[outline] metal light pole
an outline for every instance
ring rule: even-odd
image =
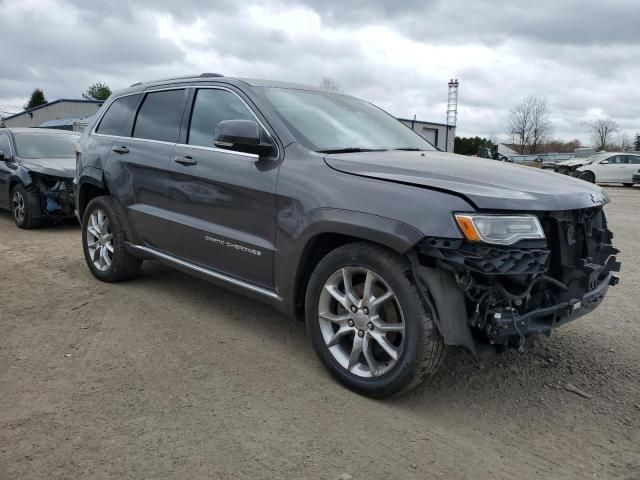
[[[457,113],[458,93],[459,83],[458,79],[451,79],[448,85],[448,99],[446,129],[445,147],[445,151],[450,151],[448,150],[449,144],[449,131],[451,127],[455,127],[457,122]]]

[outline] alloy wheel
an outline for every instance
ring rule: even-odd
[[[113,255],[114,251],[113,244],[113,235],[110,229],[110,223],[108,217],[102,209],[97,209],[92,212],[87,225],[86,238],[89,255],[94,266],[98,270],[103,272],[109,269],[113,261]]]
[[[26,214],[25,199],[21,192],[18,190],[14,192],[12,202],[13,210],[15,218],[19,224],[23,224]]]
[[[344,368],[354,375],[364,378],[378,377],[387,373],[396,365],[403,351],[405,335],[405,323],[401,307],[395,294],[386,282],[376,273],[366,268],[351,266],[335,271],[326,281],[319,299],[318,312],[320,328],[324,340],[334,359]]]

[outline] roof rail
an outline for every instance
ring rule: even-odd
[[[205,72],[207,73],[202,73],[198,75],[191,75],[176,77],[166,78],[157,80],[153,80],[148,82],[137,82],[129,86],[131,87],[138,86],[147,83],[152,83],[169,81],[174,80],[180,80],[192,78],[196,78],[201,77],[201,78],[210,77],[223,77],[223,74]]]

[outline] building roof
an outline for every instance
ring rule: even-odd
[[[2,118],[5,120],[17,117],[21,115],[29,113],[34,111],[40,109],[59,103],[63,102],[76,103],[90,103],[101,104],[105,102],[101,100],[79,99],[59,99],[51,102],[28,109],[22,111],[15,114],[10,115]]]
[[[57,119],[51,120],[44,122],[38,126],[41,128],[48,128],[60,126],[73,126],[74,122],[79,122],[90,118],[93,116],[86,116],[77,118]]]

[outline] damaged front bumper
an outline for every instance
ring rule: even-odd
[[[74,217],[75,202],[74,199],[72,179],[48,176],[32,175],[32,181],[36,188],[39,197],[40,217]]]
[[[520,314],[514,309],[507,309],[501,312],[494,312],[492,321],[488,322],[487,335],[490,339],[490,343],[495,343],[497,339],[501,343],[509,337],[514,336],[522,336],[526,337],[534,335],[549,334],[551,330],[588,314],[600,305],[608,292],[609,286],[617,284],[618,279],[609,274],[596,288],[584,294],[581,298],[577,298],[550,306],[539,308]]]
[[[439,313],[438,326],[447,344],[465,346],[475,354],[481,345],[522,346],[527,339],[542,334],[549,334],[551,330],[589,313],[602,303],[610,285],[617,285],[618,278],[611,274],[620,270],[620,265],[615,256],[618,252],[611,243],[614,235],[608,230],[603,208],[597,207],[581,210],[541,213],[539,218],[545,232],[545,240],[522,241],[512,246],[499,246],[457,239],[425,238],[418,247],[414,270],[416,277],[420,279],[437,305]],[[446,299],[439,302],[438,297]]]

